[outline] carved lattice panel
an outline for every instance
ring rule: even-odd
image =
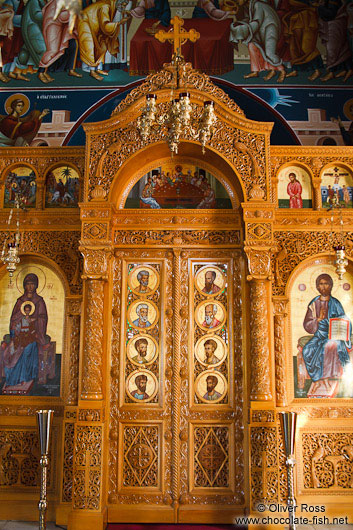
[[[299,474],[300,478],[300,486],[303,491],[316,490],[321,493],[325,492],[329,494],[340,492],[353,493],[353,431],[339,432],[325,431],[323,433],[321,428],[319,432],[303,432],[301,435],[301,445],[300,449],[301,453],[302,469]]]
[[[193,468],[192,477],[193,475],[194,488],[220,488],[229,489],[230,485],[230,430],[229,426],[209,425],[193,425]]]
[[[72,498],[73,471],[73,463],[74,441],[74,423],[64,423],[64,444],[63,467],[62,490],[62,502],[71,502]]]
[[[85,426],[79,425],[76,428],[76,444],[74,460],[74,464],[75,470],[73,486],[73,507],[80,509],[84,509],[95,510],[99,509],[101,490],[101,473],[102,443],[102,427]]]
[[[278,458],[277,435],[277,429],[274,427],[252,427],[250,432],[251,452],[251,484],[252,506],[254,510],[259,503],[266,504],[276,503],[278,500]]]
[[[40,484],[40,468],[39,464],[40,454],[39,440],[37,431],[33,429],[28,429],[21,428],[21,430],[15,429],[6,429],[0,431],[0,485],[1,489],[9,488],[13,491],[18,488],[26,487],[26,490],[37,490]],[[54,483],[54,468],[55,442],[51,444],[51,457],[49,461],[48,476],[48,485],[49,491]],[[54,426],[52,440],[57,439],[57,430]]]
[[[159,468],[160,456],[160,425],[124,425],[122,434],[124,461],[123,465],[122,488],[136,487],[141,488],[160,488],[160,473]]]

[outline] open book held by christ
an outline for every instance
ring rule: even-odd
[[[349,342],[350,338],[350,321],[345,318],[329,318],[329,339],[332,340]]]

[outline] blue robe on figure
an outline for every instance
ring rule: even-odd
[[[170,6],[168,0],[154,0],[154,6],[150,7],[145,10],[145,19],[156,19],[160,21],[161,25],[168,27],[170,26],[171,14]]]
[[[334,318],[343,318],[348,319],[340,302],[335,298],[331,296],[327,303],[327,317],[318,322],[317,317],[319,314],[319,304],[322,303],[319,295],[310,302],[304,321],[304,328],[309,333],[314,333],[313,339],[312,337],[303,348],[302,353],[306,368],[311,378],[314,382],[327,377],[340,377],[339,373],[350,360],[347,348],[351,349],[351,343],[350,339],[351,333],[351,322],[349,328],[349,341],[337,340],[329,340],[329,319]],[[327,358],[325,366],[325,355]]]

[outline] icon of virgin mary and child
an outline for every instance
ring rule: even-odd
[[[48,338],[46,334],[48,319],[46,305],[44,300],[41,296],[37,294],[38,282],[38,277],[35,273],[30,273],[25,276],[23,282],[24,294],[18,298],[13,309],[10,321],[10,333],[5,338],[3,357],[5,380],[5,384],[3,388],[3,392],[9,387],[25,385],[29,383],[33,383],[38,377],[39,365],[39,359],[48,342]]]

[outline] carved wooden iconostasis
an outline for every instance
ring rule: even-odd
[[[353,425],[350,351],[336,365],[336,372],[327,375],[326,369],[317,377],[310,368],[307,353],[312,335],[305,321],[309,305],[317,294],[317,278],[324,273],[332,279],[332,295],[353,319],[352,214],[353,147],[270,147],[271,124],[249,121],[238,106],[204,75],[186,67],[169,66],[132,91],[107,121],[85,125],[86,149],[3,149],[1,155],[2,238],[12,199],[10,182],[25,188],[29,200],[27,211],[21,211],[21,262],[12,288],[3,268],[1,278],[2,358],[0,474],[1,518],[9,518],[15,511],[22,519],[35,519],[39,477],[35,409],[49,407],[55,410],[50,477],[50,517],[72,529],[103,529],[106,522],[175,522],[232,523],[247,510],[256,515],[257,503],[271,504],[286,501],[285,461],[278,420],[280,409],[299,412],[296,493],[298,503],[326,506],[325,515],[348,515],[351,520]],[[8,371],[11,341],[6,324],[18,297],[26,294],[27,274],[38,276],[37,291],[48,307],[47,340],[51,354],[37,352],[44,365],[57,359],[56,370],[36,378],[19,396]],[[179,153],[171,157],[162,128],[155,128],[144,141],[135,127],[147,93],[155,93],[163,110],[169,108],[172,88],[174,97],[181,91],[189,90],[193,116],[199,116],[204,101],[214,100],[217,124],[203,156],[200,144],[187,134],[180,140]],[[340,239],[343,226],[349,265],[342,281],[336,277],[332,247]],[[341,215],[326,208],[333,191],[342,206]],[[62,310],[59,317],[52,308],[59,297]]]

